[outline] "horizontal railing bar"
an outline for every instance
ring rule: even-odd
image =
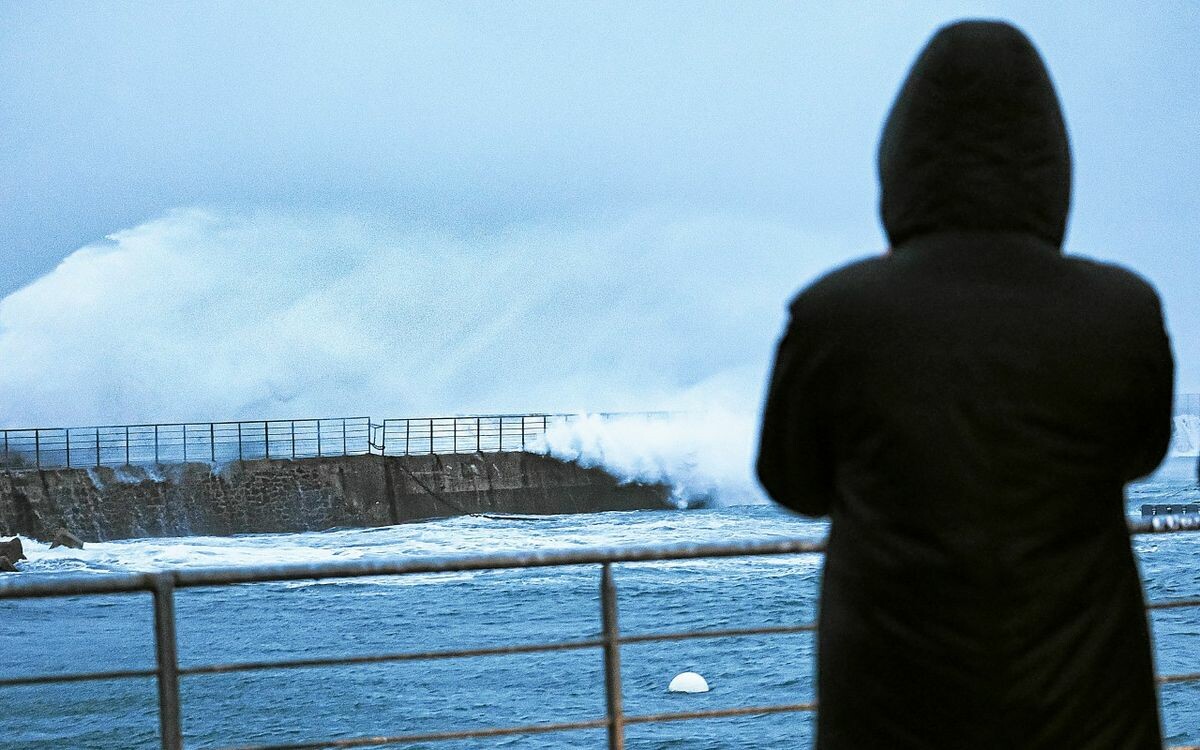
[[[43,675],[26,677],[6,678],[0,679],[0,687],[24,686],[31,685],[61,683],[73,683],[89,681],[98,681],[143,678],[157,676],[157,671],[153,669],[146,669],[142,670],[122,670],[102,672],[78,673],[58,675]]]
[[[600,647],[604,644],[600,638],[535,644],[519,644],[471,649],[462,649],[337,657],[317,657],[305,659],[242,662],[186,667],[179,668],[180,675],[194,675],[277,669],[301,668],[409,661],[469,658],[497,655],[513,655]],[[762,635],[774,635],[813,632],[817,627],[815,623],[796,626],[775,626],[718,630],[708,630],[668,633],[657,633],[623,636],[618,640],[623,644]]]
[[[143,573],[111,573],[86,576],[73,575],[55,579],[30,581],[16,580],[10,576],[0,577],[0,599],[30,597],[67,597],[79,595],[134,593],[152,590],[151,574]]]
[[[628,715],[624,717],[624,724],[634,724],[661,723],[674,721],[752,715],[772,714],[792,712],[808,712],[817,710],[817,702],[807,703],[744,707],[688,712],[678,712],[638,715]]]
[[[235,568],[203,568],[169,572],[177,589],[231,584],[472,571],[531,568],[612,563],[629,563],[729,557],[822,553],[825,548],[824,540],[791,540],[741,543],[670,545],[654,547],[599,548],[587,550],[551,550],[540,552],[451,557],[283,565]],[[37,597],[149,590],[154,579],[146,574],[85,575],[45,580],[0,579],[0,598]]]
[[[438,660],[460,658],[469,658],[498,655],[511,655],[592,648],[602,646],[604,641],[597,639],[537,644],[519,644],[508,646],[421,652],[406,652],[387,654],[340,657],[318,657],[305,659],[274,661],[242,662],[188,667],[180,667],[179,674],[184,675],[214,674],[247,671],[379,663],[424,660]]]
[[[1200,607],[1200,599],[1192,599],[1188,600],[1171,600],[1153,601],[1146,604],[1146,609],[1152,610],[1178,608],[1195,607]]]
[[[802,625],[792,626],[774,626],[717,630],[705,630],[665,633],[638,634],[619,637],[620,644],[627,644],[698,639],[737,637],[757,635],[773,635],[792,634],[817,631],[817,626],[815,622]]]
[[[241,425],[286,424],[304,422],[308,423],[319,422],[339,423],[344,419],[347,423],[369,420],[369,416],[357,416],[353,417],[335,417],[288,419],[256,419],[188,422],[142,423],[95,425],[89,425],[65,427],[38,427],[0,428],[0,434],[7,432],[50,432],[70,430],[123,429],[127,427],[131,429],[141,429],[159,427],[188,427],[213,425],[218,426],[243,424]]]
[[[463,421],[479,419],[517,419],[524,417],[535,419],[549,418],[574,419],[582,416],[606,418],[631,416],[664,417],[680,415],[686,413],[675,411],[619,411],[617,412],[592,412],[516,413],[494,414],[469,414],[449,416],[435,416],[386,418],[383,422],[395,424],[410,421],[415,425],[419,422],[424,422],[427,426],[431,419],[436,425],[448,423],[455,420]]]
[[[529,735],[602,728],[607,726],[607,719],[597,719],[574,722],[563,722],[470,730],[463,730],[387,736],[360,737],[338,740],[229,747],[224,750],[320,750],[324,748],[340,748],[363,747],[383,745],[518,735]]]
[[[532,568],[613,563],[629,563],[727,557],[823,553],[825,541],[786,540],[735,544],[707,544],[667,545],[656,547],[602,548],[587,550],[550,550],[542,552],[399,560],[269,566],[256,568],[196,569],[176,572],[176,587],[197,587],[217,584],[360,577]],[[0,597],[5,594],[4,588],[0,585]]]
[[[1187,673],[1183,674],[1161,675],[1155,677],[1160,684],[1174,684],[1200,681],[1200,673]]]

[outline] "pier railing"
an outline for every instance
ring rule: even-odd
[[[175,464],[194,462],[218,464],[241,460],[313,458],[370,454],[397,455],[525,450],[552,427],[582,418],[574,414],[509,414],[387,419],[377,424],[368,417],[144,424],[57,428],[0,429],[0,468],[32,468],[36,469]],[[671,412],[640,412],[635,415],[611,413],[587,415],[604,419],[632,416],[649,419],[669,417]]]
[[[90,427],[0,429],[0,468],[74,468],[112,466],[172,464],[195,462],[222,463],[239,460],[357,455],[371,452],[372,425],[369,417],[338,417],[319,419],[272,420],[94,426]]]
[[[738,706],[712,710],[629,715],[623,707],[621,648],[625,644],[815,632],[816,623],[722,629],[626,634],[619,629],[617,590],[611,573],[614,564],[708,558],[823,553],[824,541],[788,540],[767,542],[562,551],[450,558],[410,559],[222,569],[197,569],[157,573],[77,576],[45,579],[10,576],[0,579],[0,599],[150,592],[153,601],[156,668],[0,678],[0,688],[104,680],[152,678],[157,680],[161,747],[165,750],[183,749],[183,708],[180,698],[180,678],[225,673],[505,655],[584,649],[600,650],[604,671],[605,701],[603,714],[554,722],[375,736],[347,737],[237,747],[227,750],[308,750],[414,744],[450,740],[553,733],[587,729],[606,729],[609,750],[621,750],[625,745],[625,726],[727,717],[816,711],[815,702]],[[177,652],[175,599],[176,589],[268,582],[553,567],[561,566],[599,566],[600,634],[597,638],[448,650],[357,655],[341,657],[251,661],[180,667]],[[1131,534],[1200,531],[1200,518],[1175,516],[1130,521]],[[1200,607],[1200,599],[1173,599],[1148,603],[1149,610]],[[1200,682],[1200,663],[1195,673],[1159,675],[1159,684]],[[1200,750],[1200,746],[1178,746],[1170,750]]]
[[[377,452],[386,455],[444,454],[466,452],[492,452],[525,450],[554,426],[586,418],[609,420],[624,418],[653,419],[666,419],[672,417],[673,412],[656,412],[573,414],[522,414],[386,419],[376,428],[373,446]]]
[[[0,468],[77,468],[111,466],[173,464],[193,462],[224,463],[231,461],[278,458],[295,459],[369,454],[404,455],[526,450],[554,426],[583,418],[580,414],[556,413],[531,413],[392,418],[376,423],[369,417],[341,417],[314,419],[257,420],[40,428],[0,428]],[[1200,416],[1200,394],[1177,394],[1173,410],[1174,416]],[[670,418],[672,411],[624,413],[590,413],[585,418],[615,419],[633,417],[644,419]]]

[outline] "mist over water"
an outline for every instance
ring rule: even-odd
[[[649,482],[677,476],[688,497],[720,490],[741,498],[753,489],[748,470],[749,447],[774,344],[791,294],[812,276],[858,252],[842,239],[810,236],[792,226],[737,217],[639,215],[590,225],[517,227],[489,235],[464,234],[368,216],[225,212],[186,208],[118,232],[69,254],[53,271],[0,301],[0,426],[23,427],[360,415],[390,417],[491,413],[670,410],[694,415],[681,423],[649,425],[579,423],[586,433],[552,435],[546,450],[616,467],[622,476]]]
[[[225,213],[193,209],[176,211],[77,250],[46,276],[0,300],[0,425],[13,427],[366,414],[377,418],[483,412],[660,410],[701,403],[756,411],[774,341],[781,328],[786,300],[807,278],[853,253],[835,239],[811,237],[791,226],[734,218],[644,216],[586,227],[528,226],[486,236],[465,235],[363,217]]]

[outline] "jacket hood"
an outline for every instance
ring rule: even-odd
[[[1003,22],[964,21],[941,28],[928,43],[909,72],[885,124],[878,153],[883,224],[893,248],[915,236],[943,230],[1015,231],[1032,234],[1060,248],[1064,237],[1070,198],[1071,162],[1066,130],[1056,94],[1042,59],[1028,38],[1019,30]]]

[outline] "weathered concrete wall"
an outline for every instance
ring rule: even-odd
[[[0,537],[16,534],[45,539],[64,526],[88,541],[139,537],[309,531],[341,526],[379,526],[408,521],[472,513],[548,514],[670,507],[668,488],[660,485],[622,484],[603,471],[524,452],[382,457],[374,455],[316,459],[251,461],[230,464],[215,472],[206,464],[110,468],[0,471]]]

